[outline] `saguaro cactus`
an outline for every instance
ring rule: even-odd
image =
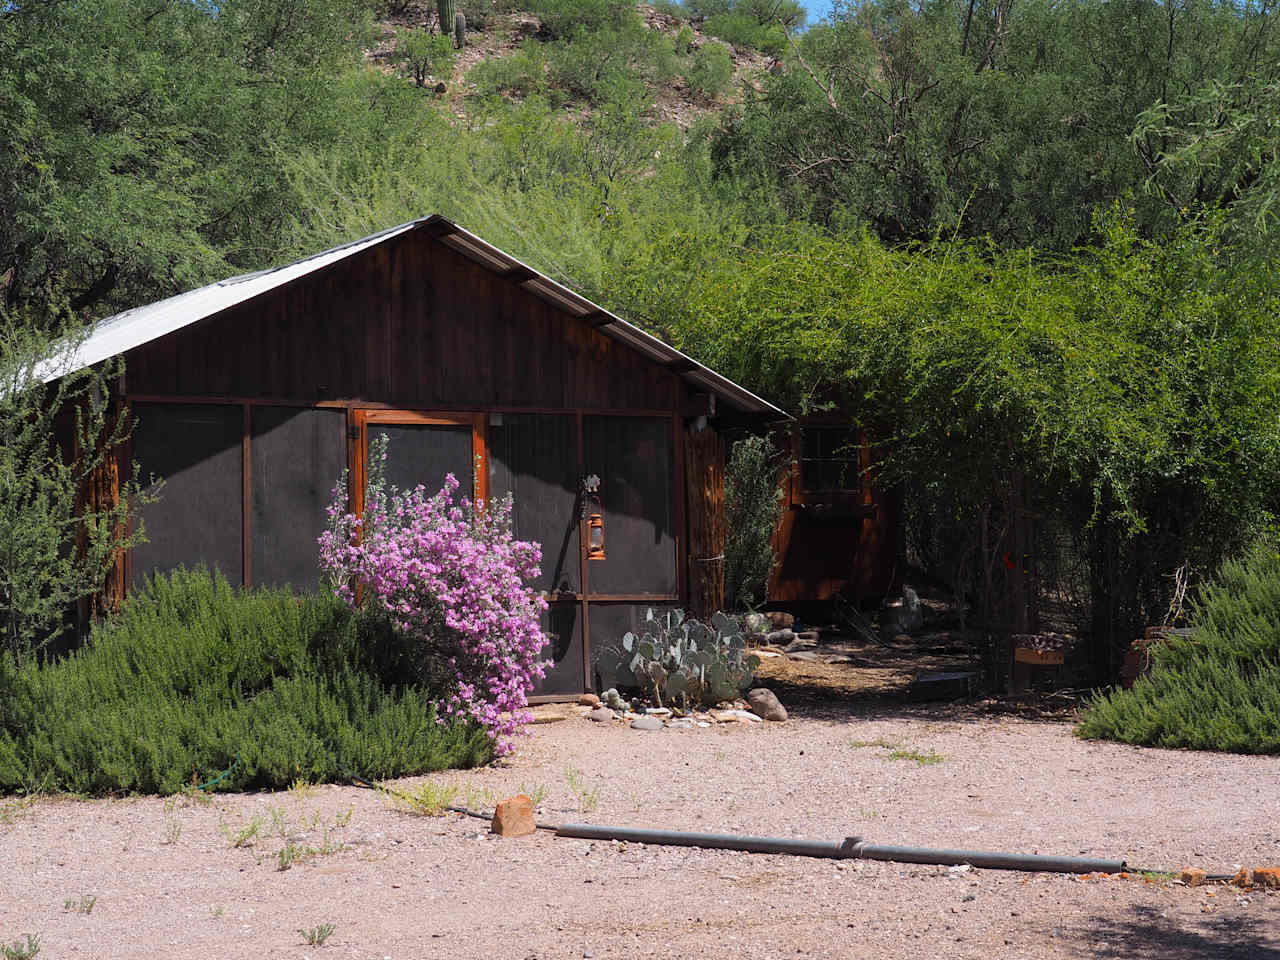
[[[455,47],[460,50],[465,46],[466,38],[466,19],[464,14],[460,10],[456,15],[454,23],[454,33]]]
[[[448,36],[455,24],[456,8],[456,0],[436,0],[437,9],[438,11],[440,32],[442,36]]]

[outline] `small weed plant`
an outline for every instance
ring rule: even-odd
[[[921,751],[896,741],[885,738],[878,738],[871,740],[849,740],[849,746],[856,749],[871,748],[876,748],[888,751],[888,759],[914,762],[920,766],[936,765],[944,761],[945,757],[932,749]]]
[[[402,791],[385,791],[384,796],[396,810],[419,816],[442,816],[455,802],[460,788],[454,784],[443,784],[428,780],[414,788]]]
[[[944,761],[945,757],[932,749],[923,752],[913,749],[896,749],[889,753],[890,759],[912,761],[921,766],[926,766],[938,764]]]
[[[0,959],[5,960],[32,960],[40,954],[40,941],[38,936],[26,934],[25,939],[17,939],[8,944],[0,943]]]
[[[78,897],[74,897],[65,899],[63,904],[65,912],[77,913],[86,915],[91,913],[97,901],[97,897],[90,895],[81,895]]]
[[[598,807],[600,788],[587,786],[580,771],[572,767],[567,767],[564,772],[564,777],[567,785],[576,798],[581,812],[588,813],[593,811]]]
[[[309,929],[300,929],[298,931],[307,945],[312,946],[323,946],[336,929],[335,925],[331,923],[324,923]]]
[[[245,848],[253,845],[266,821],[264,815],[256,814],[248,820],[240,824],[232,825],[220,823],[220,832],[233,848]]]
[[[519,791],[530,798],[533,807],[536,809],[541,806],[547,795],[547,789],[545,785],[541,784],[537,784],[531,788],[522,784]]]

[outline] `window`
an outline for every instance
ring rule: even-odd
[[[805,425],[802,432],[800,467],[802,486],[806,492],[855,492],[861,490],[861,467],[862,445],[859,428],[850,426],[827,426]]]

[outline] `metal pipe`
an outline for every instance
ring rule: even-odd
[[[979,868],[1064,873],[1118,873],[1128,869],[1124,861],[1088,858],[947,849],[937,849],[869,844],[856,837],[849,837],[840,843],[720,834],[578,824],[563,824],[556,831],[556,836],[582,839],[613,840],[660,845],[682,846],[835,859],[863,859],[909,863],[945,865],[968,864]]]
[[[685,846],[759,853],[785,854],[811,857],[840,859],[845,857],[844,849],[848,841],[840,843],[745,836],[729,834],[700,833],[650,829],[601,826],[582,824],[562,824],[556,832],[558,837],[604,840],[616,840],[657,845]]]
[[[1127,869],[1125,861],[1088,858],[947,849],[935,849],[869,844],[850,838],[848,855],[855,858],[906,863],[949,865],[968,864],[979,868],[1064,873],[1119,873]]]

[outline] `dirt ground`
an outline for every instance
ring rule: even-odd
[[[1243,958],[1280,960],[1280,893],[1213,885],[1187,889],[1164,878],[1085,878],[871,862],[819,860],[561,839],[547,833],[505,841],[465,816],[421,817],[393,810],[369,789],[326,786],[274,794],[220,795],[205,802],[159,799],[0,801],[0,940],[38,935],[41,958],[190,957],[514,958],[757,957]],[[1067,724],[863,701],[810,710],[799,704],[789,722],[647,732],[576,718],[536,725],[513,758],[491,768],[437,775],[432,782],[458,785],[458,802],[480,803],[523,790],[540,795],[540,819],[838,840],[853,833],[878,843],[1124,858],[1134,868],[1175,869],[1189,863],[1228,873],[1238,864],[1280,865],[1280,759],[1138,749],[1076,740]],[[300,931],[335,926],[323,947],[307,946]]]

